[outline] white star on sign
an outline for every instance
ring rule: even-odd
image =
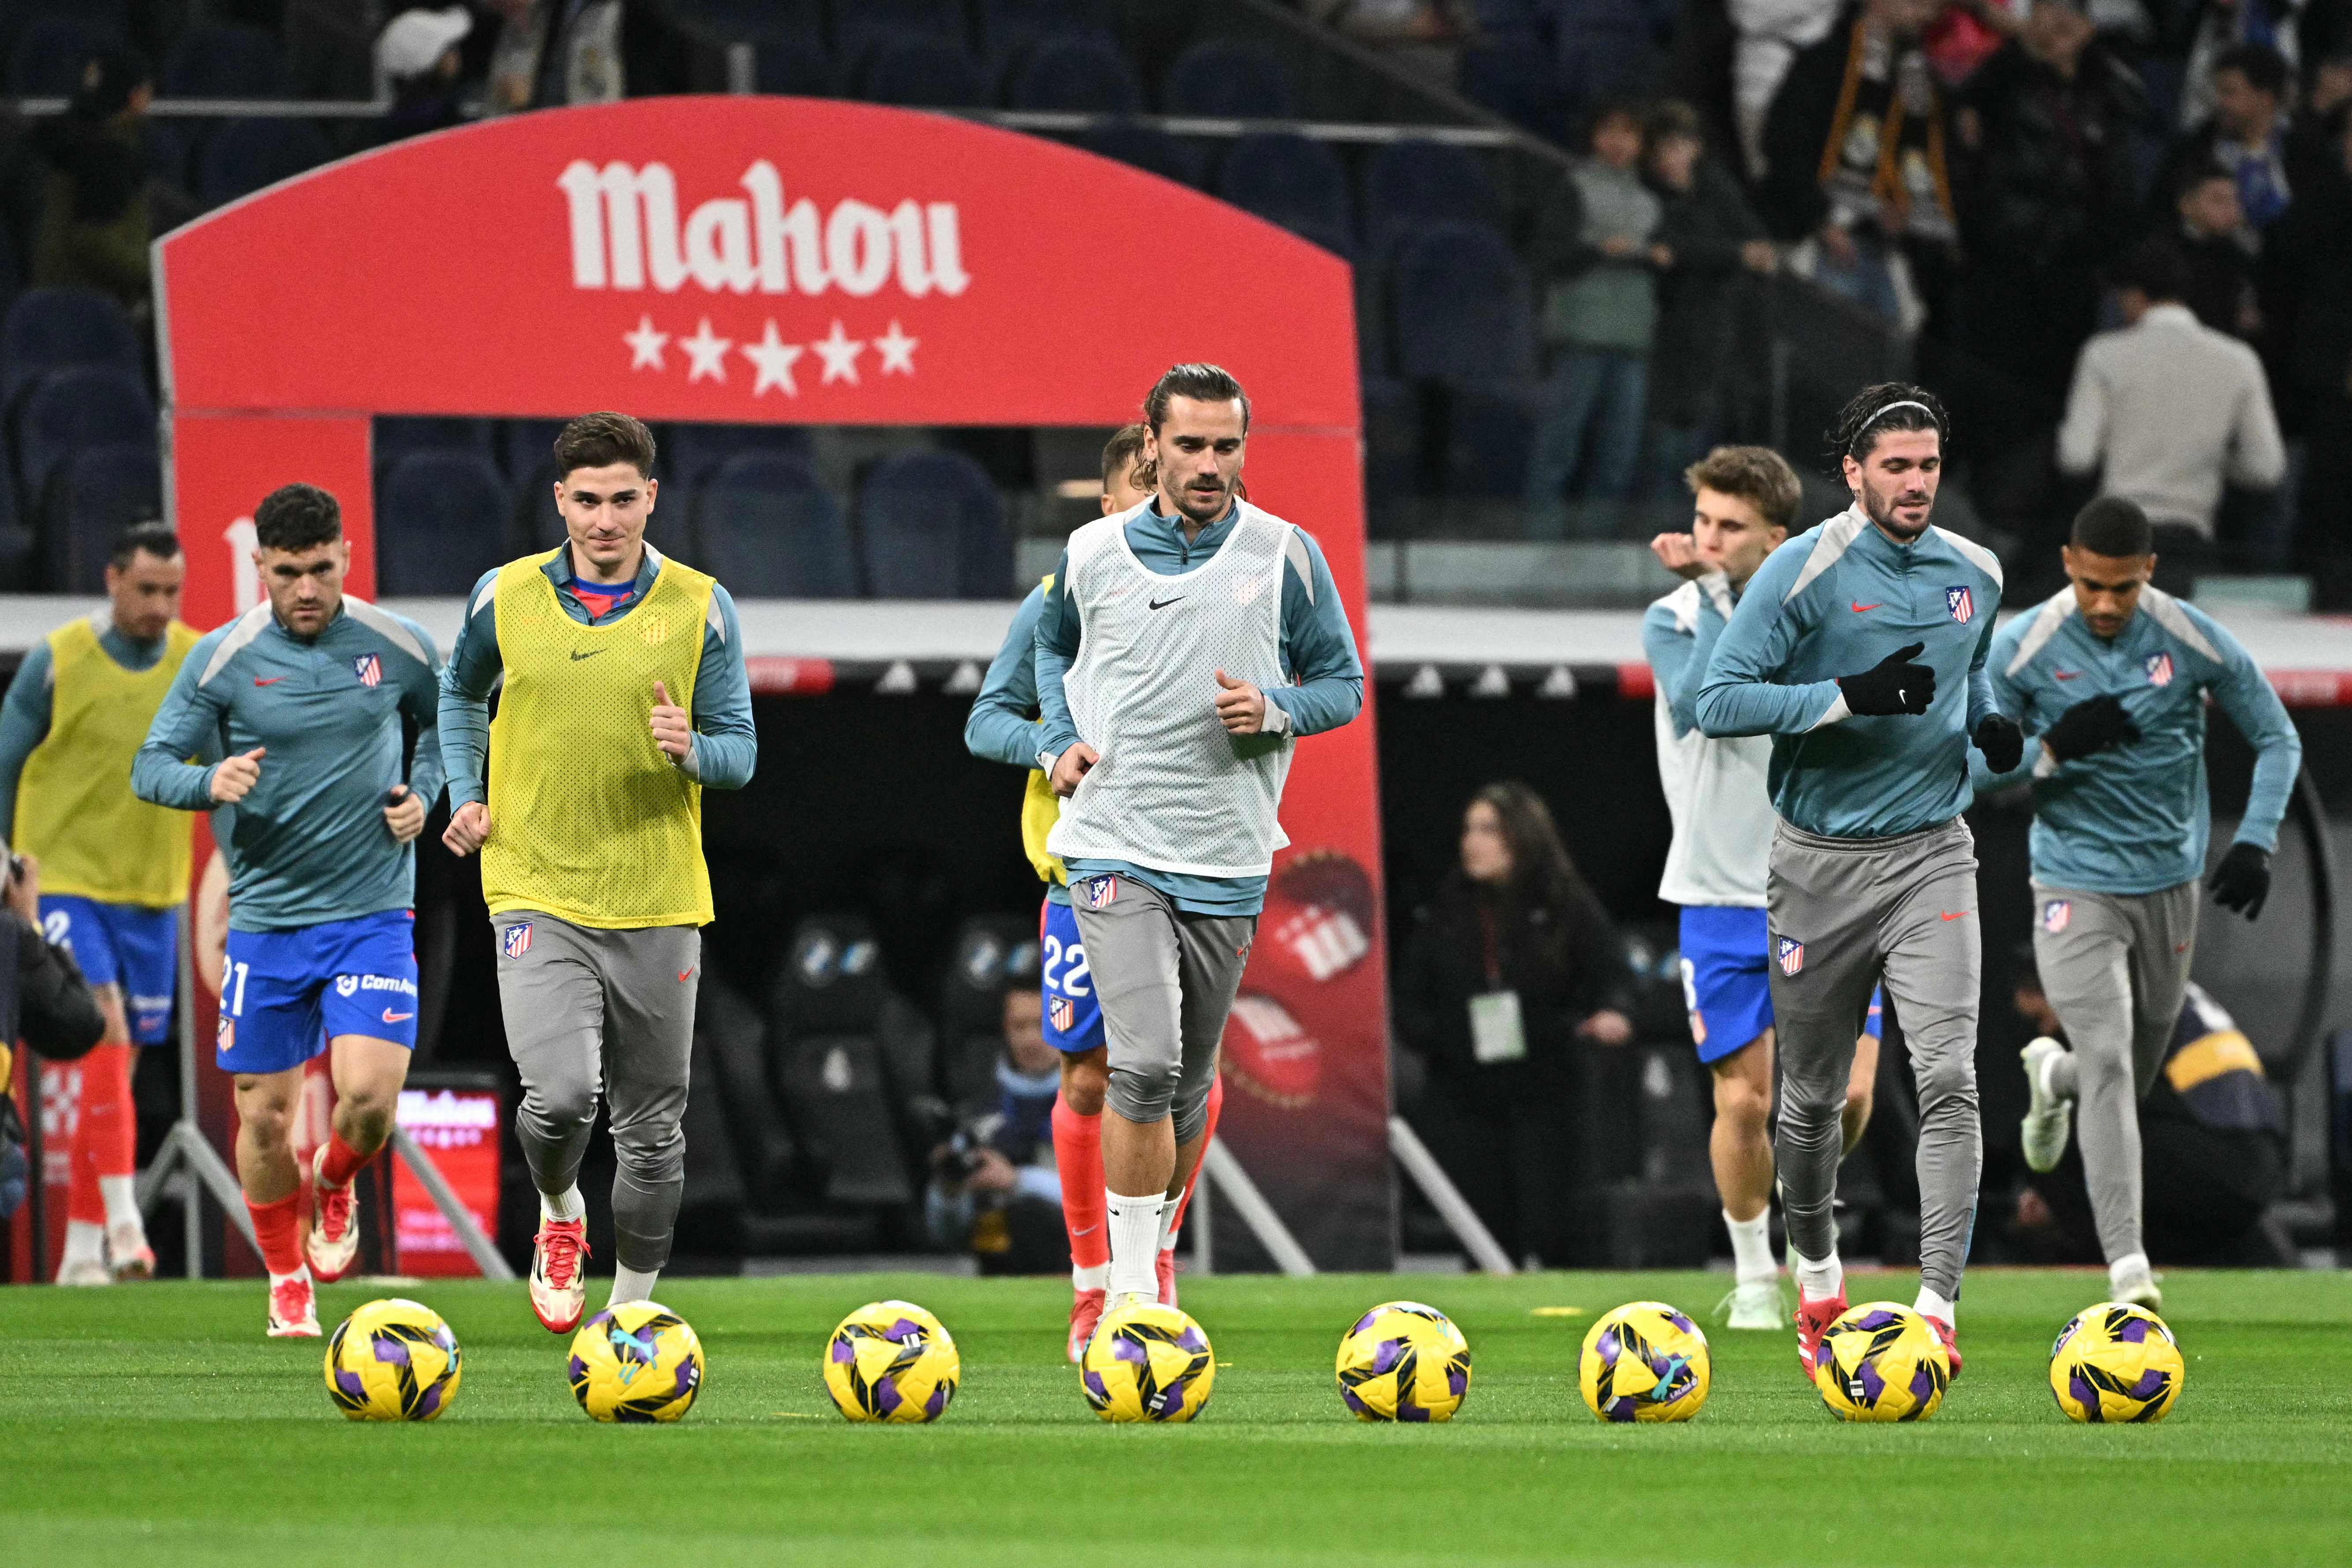
[[[624,335],[624,342],[630,347],[632,354],[631,369],[653,368],[658,372],[666,369],[663,354],[665,346],[670,340],[671,334],[656,330],[648,315],[642,315],[635,331]]]
[[[824,362],[820,384],[829,384],[842,378],[854,385],[860,384],[856,361],[865,346],[864,340],[847,340],[842,321],[835,319],[827,338],[816,341],[810,345]]]
[[[794,363],[805,352],[799,346],[780,342],[775,322],[771,319],[766,323],[761,342],[744,345],[739,352],[757,367],[753,395],[761,395],[772,386],[780,386],[788,396],[797,396],[797,386],[793,369]]]
[[[886,375],[896,371],[912,376],[914,373],[912,355],[920,340],[904,335],[898,321],[894,319],[889,322],[888,331],[872,341],[882,358],[880,374]]]
[[[709,377],[725,383],[724,354],[734,340],[716,336],[712,331],[709,319],[705,317],[698,321],[698,334],[679,340],[679,345],[690,355],[689,384]]]

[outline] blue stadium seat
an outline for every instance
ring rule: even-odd
[[[1473,102],[1546,139],[1558,142],[1567,140],[1570,98],[1549,43],[1536,36],[1507,37],[1487,33],[1486,42],[1465,51],[1458,79],[1460,94]]]
[[[1534,429],[1536,389],[1530,381],[1473,379],[1457,382],[1447,389],[1450,395],[1444,481],[1448,494],[1517,498],[1523,494]]]
[[[887,599],[997,598],[1011,593],[1013,573],[1012,552],[1002,499],[981,465],[964,454],[939,451],[901,452],[878,463],[864,482],[857,502],[866,583],[872,596]]]
[[[1532,374],[1534,334],[1528,278],[1506,242],[1493,229],[1473,225],[1443,223],[1407,243],[1398,254],[1392,280],[1393,342],[1397,372],[1405,377],[1517,378]]]
[[[1481,223],[1500,227],[1501,204],[1477,157],[1465,149],[1430,141],[1411,140],[1384,144],[1368,159],[1363,177],[1362,227],[1368,249],[1382,253],[1393,241],[1440,220]]]
[[[150,441],[110,443],[83,448],[73,456],[64,471],[60,525],[51,528],[52,589],[67,593],[97,594],[104,591],[103,570],[116,538],[131,522],[162,515],[161,474],[156,445]]]
[[[824,0],[676,0],[675,7],[683,20],[697,23],[730,38],[756,40],[793,38],[824,50],[826,35]]]
[[[787,456],[806,460],[812,451],[813,440],[805,426],[777,425],[720,425],[681,422],[669,426],[659,442],[657,466],[667,485],[676,483],[691,489],[710,478],[712,470],[728,458],[741,454],[760,453]]]
[[[118,30],[71,16],[47,16],[35,18],[18,37],[8,58],[7,87],[12,95],[68,98],[78,89],[82,68],[99,46],[120,39]]]
[[[49,370],[74,364],[111,364],[137,373],[143,363],[139,342],[122,308],[108,295],[82,288],[30,289],[16,297],[0,325],[0,407],[13,406],[26,388]]]
[[[392,464],[378,487],[375,500],[378,591],[384,595],[457,595],[467,594],[484,573],[506,560],[510,510],[509,490],[487,455],[478,450],[413,450]]]
[[[1001,63],[1047,39],[1087,34],[1109,42],[1115,37],[1116,16],[1107,0],[982,0],[979,7],[980,44],[989,58]]]
[[[1199,185],[1204,163],[1200,153],[1192,147],[1156,127],[1131,121],[1118,121],[1080,133],[1073,141],[1081,148],[1186,185]]]
[[[979,63],[960,45],[924,39],[907,38],[877,42],[866,55],[858,77],[858,96],[874,102],[908,107],[961,108],[985,107],[989,96]]]
[[[844,598],[856,595],[856,569],[848,531],[837,500],[805,461],[778,453],[749,452],[727,458],[698,489],[695,519],[696,563],[741,598]]]
[[[563,427],[564,421],[549,419],[509,419],[495,423],[493,444],[499,460],[510,479],[520,480],[543,468],[552,468],[552,444]],[[383,451],[383,427],[389,421],[378,420],[376,437],[379,457]]]
[[[58,370],[43,377],[29,392],[16,420],[15,445],[18,461],[18,493],[23,517],[37,521],[46,513],[48,487],[73,454],[92,446],[121,442],[155,442],[156,411],[141,377],[116,365],[77,365]]]
[[[1376,505],[1380,500],[1412,493],[1417,487],[1419,472],[1420,416],[1418,402],[1410,384],[1391,378],[1367,375],[1361,382],[1361,393],[1365,464],[1364,482],[1367,500]]]
[[[279,99],[290,96],[290,81],[278,39],[259,28],[243,26],[201,26],[184,34],[169,56],[160,81],[160,96],[178,98]]]
[[[1288,70],[1277,58],[1257,47],[1228,41],[1212,40],[1192,45],[1177,57],[1161,83],[1165,113],[1207,117],[1289,119],[1297,116],[1297,99]]]
[[[834,0],[834,40],[836,52],[845,59],[858,60],[872,47],[891,40],[922,40],[963,48],[969,40],[962,0]]]
[[[486,419],[440,416],[409,417],[380,416],[373,422],[372,442],[373,465],[380,473],[412,451],[457,450],[476,452],[497,458],[491,423]]]
[[[1035,46],[1014,73],[1007,103],[1016,110],[1082,113],[1131,114],[1141,108],[1142,88],[1125,55],[1108,40],[1083,36],[1045,39]]]
[[[320,131],[307,120],[247,119],[227,121],[205,140],[195,194],[205,205],[217,205],[315,168],[333,159],[333,150]]]
[[[1219,174],[1218,195],[1244,209],[1349,256],[1353,251],[1351,213],[1345,172],[1330,148],[1292,132],[1255,132],[1237,139],[1226,154]]]

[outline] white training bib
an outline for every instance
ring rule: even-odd
[[[1065,859],[1117,859],[1179,874],[1226,879],[1267,875],[1274,851],[1288,843],[1276,816],[1293,747],[1289,734],[1233,735],[1216,715],[1217,670],[1266,690],[1286,684],[1279,659],[1283,573],[1292,526],[1243,501],[1232,534],[1211,559],[1188,573],[1160,576],[1141,565],[1124,537],[1134,510],[1089,522],[1070,536],[1065,592],[1081,619],[1081,646],[1064,684],[1078,736],[1099,753],[1048,837],[1048,848]]]
[[[1679,905],[1763,907],[1773,816],[1767,782],[1772,744],[1770,736],[1709,738],[1696,729],[1677,737],[1665,693],[1660,689],[1654,701],[1658,764],[1674,832],[1659,891],[1661,900]],[[1678,628],[1687,634],[1708,609],[1727,622],[1734,607],[1724,578],[1714,574],[1685,584],[1658,601],[1674,611]]]

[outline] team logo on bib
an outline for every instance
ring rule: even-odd
[[[507,927],[501,934],[501,951],[508,959],[518,959],[530,949],[531,938],[531,923],[527,921]]]
[[[379,656],[373,653],[354,658],[353,664],[355,674],[362,686],[372,689],[380,685],[383,677]]]
[[[1972,595],[1969,587],[1962,585],[1945,589],[1948,606],[1951,617],[1956,623],[1968,624],[1973,617]]]
[[[1116,875],[1106,875],[1087,879],[1078,885],[1078,892],[1086,906],[1091,910],[1098,910],[1108,907],[1116,898],[1119,881]]]
[[[2041,923],[2042,931],[2054,934],[2066,930],[2071,919],[2071,900],[2051,900],[2044,902],[2041,915]]]
[[[2168,652],[2158,652],[2148,657],[2144,663],[2149,685],[2158,688],[2168,687],[2174,676],[2174,667]]]
[[[1804,943],[1792,939],[1782,937],[1777,941],[1778,963],[1784,975],[1792,977],[1801,972],[1805,956]]]
[[[1054,996],[1049,1003],[1049,1015],[1052,1026],[1056,1031],[1066,1034],[1071,1030],[1075,1021],[1075,1005],[1068,997]]]

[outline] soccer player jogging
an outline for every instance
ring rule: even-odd
[[[1959,1369],[1954,1326],[1982,1156],[1973,1064],[1981,959],[1973,839],[1960,816],[1970,801],[1968,752],[1972,738],[1997,771],[2015,767],[2023,743],[2019,727],[1999,711],[1985,667],[2002,578],[1991,552],[1931,523],[1948,423],[1930,393],[1897,383],[1867,388],[1844,408],[1830,447],[1854,500],[1850,509],[1776,550],[1751,580],[1711,655],[1696,709],[1707,736],[1771,735],[1768,785],[1776,815],[1767,881],[1771,993],[1783,1075],[1776,1162],[1798,1279],[1800,1356],[1809,1373],[1821,1333],[1846,1305],[1832,1209],[1851,1055],[1874,985],[1881,982],[1903,1025],[1918,1086],[1921,1284],[1916,1307],[1935,1323]]]
[[[1692,531],[1656,536],[1653,552],[1686,583],[1651,605],[1643,622],[1644,649],[1655,676],[1658,763],[1675,832],[1658,896],[1679,906],[1681,966],[1695,1045],[1713,1074],[1715,1111],[1709,1152],[1735,1260],[1735,1289],[1726,1303],[1733,1330],[1779,1330],[1788,1325],[1768,1231],[1774,1164],[1769,1133],[1774,1037],[1765,902],[1772,812],[1766,782],[1771,743],[1765,737],[1709,738],[1697,730],[1695,705],[1709,658],[1740,595],[1767,556],[1783,542],[1801,500],[1799,478],[1780,455],[1764,447],[1722,446],[1685,471],[1694,497]],[[1841,1119],[1842,1151],[1851,1152],[1868,1122],[1878,1056],[1875,1005],[1856,1043]]]
[[[1078,1362],[1103,1310],[1109,1265],[1099,1123],[1108,1071],[1101,1015],[1067,890],[1067,870],[1045,842],[1061,810],[1039,754],[1035,670],[1035,630],[1046,591],[1041,584],[1021,605],[974,702],[964,734],[972,755],[1031,769],[1021,822],[1024,848],[1046,886],[1040,931],[1045,1037],[1061,1054],[1061,1084],[1052,1115],[1052,1134],[1072,1264],[1073,1300],[1066,1352]],[[1146,427],[1133,423],[1116,432],[1102,452],[1104,516],[1125,512],[1145,502],[1157,480],[1143,455]],[[1170,1222],[1157,1264],[1160,1300],[1177,1305],[1173,1248],[1199,1175],[1197,1164]],[[1213,1137],[1223,1098],[1221,1076],[1212,1086],[1202,1139]]]
[[[106,1033],[79,1065],[79,1110],[62,1144],[70,1173],[68,1220],[58,1284],[98,1285],[152,1277],[154,1262],[135,1196],[136,1123],[131,1087],[135,1049],[166,1039],[176,979],[179,910],[188,899],[191,826],[184,816],[138,799],[130,790],[131,763],[197,633],[177,620],[184,564],[177,537],[161,521],[136,524],[119,537],[104,570],[107,607],[54,631],[29,650],[0,705],[0,817],[12,845],[39,866],[43,934],[72,952],[95,994]]]
[[[1066,863],[1076,919],[1106,1023],[1108,1077],[1100,1131],[1110,1252],[1106,1311],[1156,1295],[1156,1262],[1203,1147],[1219,1041],[1248,956],[1275,850],[1287,842],[1276,817],[1296,737],[1344,725],[1362,706],[1362,670],[1327,563],[1308,534],[1239,499],[1250,405],[1234,377],[1216,365],[1183,364],[1169,370],[1147,395],[1145,457],[1156,466],[1156,490],[1140,505],[1076,530],[1046,586],[1037,630],[1036,672],[1044,739],[1036,757],[1066,803],[1046,845]]]
[[[551,1331],[570,1331],[584,1311],[585,1208],[575,1181],[603,1092],[617,1160],[612,1199],[617,1256],[611,1303],[648,1300],[669,1254],[683,1184],[685,1113],[702,927],[713,918],[699,809],[703,788],[740,788],[752,776],[757,746],[740,628],[731,598],[711,577],[663,556],[643,541],[656,497],[654,437],[630,416],[598,412],[572,420],[555,440],[555,498],[568,542],[487,573],[475,587],[442,684],[441,723],[454,804],[444,842],[461,857],[480,850],[508,1042],[524,1089],[515,1127],[541,1201],[529,1293],[535,1314]],[[498,717],[488,719],[488,698],[504,680]]]
[[[2000,630],[1989,661],[1997,697],[2033,737],[2011,776],[1996,780],[1979,766],[1979,789],[2031,779],[2034,811],[2031,847],[2036,969],[2073,1048],[2038,1037],[2022,1053],[2032,1097],[2021,1147],[2029,1167],[2045,1173],[2059,1163],[2079,1104],[2083,1164],[2114,1299],[2158,1308],[2162,1300],[2142,1241],[2142,1154],[2137,1105],[2163,1067],[2189,984],[2210,826],[2204,754],[2209,695],[2257,751],[2249,803],[2231,846],[2207,884],[2221,905],[2254,920],[2268,895],[2271,851],[2300,765],[2301,743],[2282,703],[2240,642],[2205,614],[2148,584],[2156,563],[2149,521],[2134,501],[2107,496],[2079,513],[2062,557],[2070,585]]]
[[[215,1060],[232,1076],[238,1121],[237,1172],[268,1278],[268,1334],[317,1336],[312,1278],[334,1279],[350,1268],[360,1240],[351,1180],[387,1141],[416,1032],[418,971],[414,950],[414,843],[443,784],[436,726],[438,666],[431,640],[416,624],[341,591],[351,555],[334,496],[305,483],[275,489],[255,509],[256,562],[268,600],[194,642],[131,764],[131,787],[140,799],[191,812],[229,806],[215,819],[232,880]],[[330,1139],[313,1155],[313,1222],[297,1237],[300,1172],[290,1149],[305,1062],[328,1050],[336,1098]],[[404,768],[404,720],[417,726],[414,757]],[[185,760],[200,753],[225,757],[211,766]]]

